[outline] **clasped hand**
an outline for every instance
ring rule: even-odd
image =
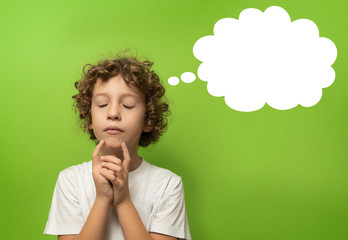
[[[123,161],[116,157],[111,155],[107,155],[99,157],[99,154],[104,143],[104,140],[101,140],[96,147],[92,155],[92,173],[96,188],[96,197],[103,199],[107,201],[112,204],[114,208],[118,207],[125,201],[130,199],[129,193],[128,180],[128,175],[130,160],[130,155],[127,147],[124,141],[121,145],[123,151],[124,159]]]

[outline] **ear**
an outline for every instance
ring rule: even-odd
[[[89,129],[93,129],[93,125],[91,123],[88,127],[88,128],[85,129],[86,134],[89,130]]]
[[[145,120],[144,126],[143,129],[144,132],[149,132],[153,129],[149,126],[149,122]]]
[[[151,128],[149,126],[145,125],[144,126],[143,131],[146,132],[150,132],[151,130]]]

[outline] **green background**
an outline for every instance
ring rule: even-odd
[[[60,0],[56,1],[7,1],[0,4],[0,63],[1,151],[0,155],[1,209],[0,215],[1,239],[56,239],[56,237],[42,234],[46,223],[56,180],[60,171],[72,165],[91,160],[91,155],[95,145],[78,127],[77,117],[72,110],[73,101],[71,96],[77,93],[73,84],[81,77],[83,65],[87,63],[95,64],[99,59],[111,56],[120,50],[130,48],[154,62],[154,69],[163,81],[172,114],[169,119],[168,129],[158,143],[138,152],[149,162],[169,169],[181,176],[184,182],[188,217],[193,239],[237,239],[241,240],[262,239],[298,239],[333,240],[348,239],[348,162],[348,108],[347,27],[348,3],[336,0],[327,1],[309,0],[268,1],[264,0],[166,1],[115,0],[85,1]],[[302,18],[311,19],[318,26],[321,37],[326,37],[334,42],[338,50],[338,55],[333,67],[337,75],[334,83],[323,91],[322,99],[314,107],[306,108],[301,106],[285,111],[277,110],[267,106],[257,111],[249,113],[235,111],[226,105],[223,98],[212,97],[207,91],[206,83],[198,79],[192,83],[181,83],[176,86],[169,85],[167,79],[187,71],[195,73],[200,63],[192,54],[193,44],[201,37],[213,34],[213,26],[219,20],[226,17],[238,18],[240,12],[247,8],[256,8],[263,11],[270,6],[280,6],[288,12],[292,21]]]

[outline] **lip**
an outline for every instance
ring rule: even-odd
[[[122,131],[114,129],[110,129],[105,131],[110,134],[115,134],[122,133]]]
[[[114,130],[121,132],[123,132],[123,130],[115,126],[110,126],[106,128],[105,131]]]
[[[111,126],[107,127],[104,131],[106,131],[106,133],[111,134],[118,134],[123,132],[123,130],[115,126]]]

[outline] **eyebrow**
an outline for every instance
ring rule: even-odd
[[[121,97],[130,96],[135,98],[138,99],[138,96],[130,93],[125,93],[121,94]],[[93,97],[102,96],[100,95],[108,96],[110,96],[106,93],[98,93]]]

